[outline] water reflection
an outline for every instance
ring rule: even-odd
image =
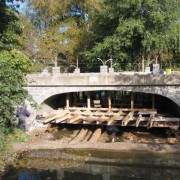
[[[41,168],[34,168],[26,166],[17,168],[12,168],[4,175],[2,179],[6,180],[12,180],[16,179],[21,180],[42,180],[46,179],[59,180],[104,180],[135,179],[151,179],[158,180],[156,179],[169,180],[179,180],[180,174],[180,155],[178,154],[174,155],[168,154],[163,155],[147,154],[126,153],[98,152],[90,152],[92,156],[85,163],[81,164],[76,167],[66,168],[61,167],[58,169],[56,165],[57,159],[54,162],[54,171],[53,168],[53,162],[49,163],[51,167],[45,167],[41,166]],[[32,161],[32,157],[30,158],[23,159],[27,164]],[[64,160],[60,159],[59,158],[58,163],[64,163]],[[39,161],[43,164],[42,157]]]

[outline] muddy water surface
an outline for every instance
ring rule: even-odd
[[[8,168],[6,173],[4,173],[2,179],[7,180],[19,179],[20,180],[42,180],[46,179],[59,180],[102,180],[135,179],[160,179],[164,180],[169,179],[175,180],[174,179],[180,180],[180,154],[161,154],[139,153],[116,152],[108,151],[84,151],[74,150],[68,149],[70,150],[38,150],[27,153],[21,158],[16,166]]]

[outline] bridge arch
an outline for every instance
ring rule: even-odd
[[[177,87],[171,86],[93,86],[78,86],[76,87],[70,86],[66,87],[26,87],[26,88],[36,102],[39,105],[45,101],[45,100],[54,95],[66,93],[76,92],[80,92],[99,91],[118,91],[135,92],[146,93],[164,96],[165,97],[169,99],[175,103],[180,107],[180,88],[178,85]]]

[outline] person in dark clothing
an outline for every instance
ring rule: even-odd
[[[25,133],[26,129],[26,118],[30,116],[30,113],[24,108],[20,107],[20,109],[19,107],[16,113],[17,118],[18,116],[18,125]]]

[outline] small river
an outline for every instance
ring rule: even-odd
[[[62,180],[117,180],[121,179],[123,180],[130,179],[159,180],[157,179],[168,180],[180,180],[180,154],[162,154],[140,153],[136,153],[101,151],[93,151],[63,150],[38,150],[27,153],[22,157],[14,167],[9,167],[1,179],[6,180]]]

